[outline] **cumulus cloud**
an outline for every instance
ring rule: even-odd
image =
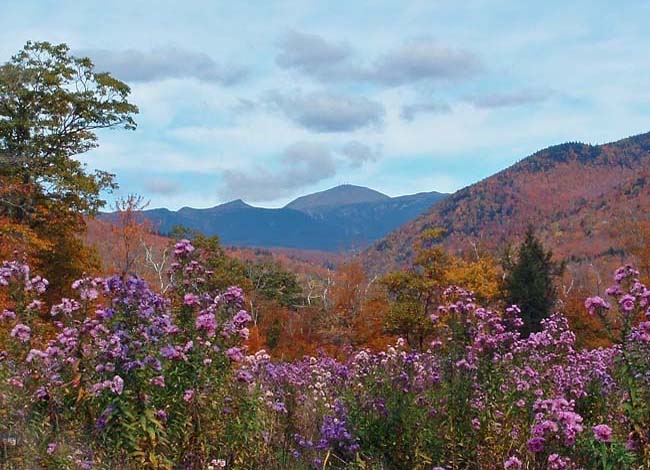
[[[414,103],[403,106],[400,114],[402,118],[408,121],[412,121],[420,114],[446,114],[451,112],[451,108],[447,103],[439,102],[422,102],[420,103]]]
[[[286,94],[278,91],[268,93],[267,98],[268,103],[277,108],[293,122],[307,129],[317,132],[337,132],[352,131],[371,126],[378,126],[382,124],[385,111],[381,104],[363,97],[356,97],[322,92]]]
[[[301,141],[288,146],[280,156],[277,168],[259,167],[247,171],[239,170],[227,170],[222,173],[223,184],[219,192],[220,196],[225,199],[242,198],[250,202],[268,201],[291,195],[297,190],[335,176],[343,168],[358,168],[367,162],[373,161],[378,158],[378,153],[366,145],[356,141],[350,141],[334,152],[327,144]]]
[[[540,90],[523,90],[514,92],[488,94],[469,98],[469,100],[475,107],[488,109],[492,108],[513,107],[542,102],[548,99],[551,95],[550,91]]]
[[[170,180],[159,178],[154,179],[145,179],[143,182],[143,186],[145,190],[149,193],[159,195],[172,195],[178,193],[180,190],[180,186],[177,182]]]
[[[371,70],[369,75],[372,80],[388,85],[399,85],[426,80],[455,80],[468,78],[478,73],[482,68],[480,60],[469,51],[442,46],[429,41],[422,40],[407,44],[393,51],[378,59]]]
[[[359,168],[366,163],[376,161],[379,157],[379,153],[367,145],[364,144],[357,141],[349,141],[341,148],[341,154],[348,160],[351,167],[354,168]]]
[[[352,49],[346,44],[329,42],[321,36],[293,31],[285,36],[280,43],[281,51],[276,58],[276,63],[283,68],[294,69],[319,80],[331,82],[332,80],[371,83],[387,86],[397,86],[422,81],[458,80],[470,78],[482,70],[483,66],[479,58],[469,51],[444,46],[429,40],[419,40],[404,44],[366,64],[354,56]]]
[[[276,57],[276,63],[282,68],[298,70],[306,74],[321,78],[325,78],[329,72],[333,72],[335,68],[345,61],[349,56],[351,51],[349,45],[328,42],[320,36],[296,31],[289,31],[280,42],[281,53]]]
[[[218,83],[225,86],[237,84],[245,78],[247,71],[240,65],[218,63],[206,54],[170,47],[143,51],[132,49],[123,50],[91,49],[76,51],[77,55],[88,56],[95,64],[97,70],[109,72],[117,78],[129,82],[148,82],[166,79],[194,78],[201,81]]]

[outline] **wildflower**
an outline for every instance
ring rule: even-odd
[[[593,427],[593,431],[595,439],[600,442],[611,442],[612,436],[612,430],[610,426],[603,424],[601,424]]]
[[[10,337],[15,337],[19,340],[24,343],[29,342],[31,330],[28,326],[21,323],[17,323],[10,333]]]
[[[16,377],[12,377],[8,379],[8,383],[14,387],[19,388],[23,388],[24,386],[23,382],[20,378]]]
[[[533,453],[539,453],[543,451],[544,447],[545,439],[541,437],[534,437],[529,440],[527,444],[528,450]]]
[[[244,370],[241,370],[237,372],[236,377],[237,381],[243,382],[249,384],[253,382],[253,376],[248,372]]]
[[[157,418],[162,422],[166,422],[167,420],[167,414],[165,410],[160,409],[155,412],[156,419]]]
[[[189,306],[196,306],[200,305],[200,299],[198,295],[192,293],[188,293],[184,295],[184,305]]]
[[[240,310],[233,318],[233,322],[237,323],[238,324],[243,324],[248,322],[252,320],[252,317],[244,310]]]
[[[638,325],[637,332],[637,336],[636,334],[637,339],[642,340],[640,341],[650,342],[650,321],[644,321],[646,322],[642,322]]]
[[[598,296],[594,296],[596,297],[591,297],[586,299],[585,303],[585,307],[588,311],[590,315],[594,315],[599,309],[609,310],[611,307],[605,300]]]
[[[4,310],[0,313],[0,321],[3,320],[13,320],[17,317],[16,316],[15,312],[6,309],[2,309]]]
[[[54,454],[58,449],[58,444],[53,442],[51,443],[49,443],[47,447],[47,453],[50,455]]]
[[[181,257],[189,254],[194,251],[194,248],[189,240],[183,239],[176,243],[175,246],[174,253],[177,257]]]
[[[33,311],[37,311],[41,309],[41,308],[44,304],[42,301],[38,300],[34,300],[27,305],[27,309]]]
[[[214,313],[205,313],[200,315],[196,319],[195,324],[196,330],[205,330],[209,337],[213,337],[215,334],[217,326],[217,322]]]
[[[628,314],[634,310],[635,306],[635,297],[629,294],[625,294],[619,301],[619,304],[623,313]]]
[[[504,462],[504,470],[521,470],[522,468],[522,461],[518,458],[514,456],[513,456]]]
[[[226,352],[226,356],[231,360],[234,362],[239,362],[243,360],[244,356],[240,348],[234,347],[230,347]]]
[[[153,377],[150,381],[151,384],[158,387],[163,388],[165,387],[165,380],[164,376],[160,375],[160,376]]]
[[[556,453],[548,455],[547,462],[547,470],[566,470],[573,467],[571,464],[571,459],[563,457]]]
[[[195,390],[193,389],[188,389],[184,391],[183,400],[188,403],[192,401],[195,395]]]
[[[109,405],[102,413],[96,421],[95,426],[98,430],[102,430],[107,426],[109,420],[115,411],[116,409],[115,405]]]
[[[628,436],[625,446],[627,450],[632,451],[636,451],[640,449],[641,445],[640,441],[636,432],[631,432]]]
[[[116,375],[113,379],[110,386],[111,391],[112,391],[118,395],[121,395],[123,391],[124,384],[124,380],[118,375]]]

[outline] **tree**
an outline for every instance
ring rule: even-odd
[[[113,207],[117,216],[116,224],[111,225],[111,229],[118,243],[114,246],[114,264],[117,272],[121,274],[123,278],[131,274],[138,274],[136,270],[136,265],[144,255],[143,248],[145,238],[151,231],[150,223],[142,217],[141,212],[148,206],[149,202],[144,200],[142,196],[131,194],[126,197],[117,199]]]
[[[554,277],[559,276],[563,270],[564,265],[553,262],[551,250],[547,251],[536,236],[533,227],[529,225],[523,242],[519,248],[516,261],[513,261],[511,256],[507,255],[504,260],[504,299],[508,305],[517,305],[521,310],[524,323],[522,334],[526,336],[533,332],[540,330],[540,321],[551,314],[557,299],[557,291],[553,281]]]
[[[7,63],[0,67],[0,152],[3,156],[0,165],[1,174],[32,188],[34,194],[17,199],[14,206],[5,208],[20,220],[29,217],[33,210],[36,196],[45,196],[52,202],[62,204],[70,210],[77,212],[93,211],[104,205],[98,194],[103,189],[112,187],[113,175],[99,171],[89,175],[79,161],[71,158],[97,146],[96,130],[117,127],[134,130],[136,125],[132,115],[138,112],[137,107],[127,101],[130,90],[128,86],[106,73],[95,72],[93,64],[88,58],[78,58],[70,55],[68,46],[64,44],[55,45],[45,42],[29,43]]]
[[[414,270],[390,273],[380,280],[381,284],[385,286],[390,302],[390,306],[386,319],[385,328],[387,333],[398,335],[405,337],[412,348],[423,350],[425,339],[433,333],[434,326],[429,317],[440,303],[442,293],[447,284],[446,273],[451,259],[437,243],[444,233],[442,229],[430,229],[424,231],[415,246],[416,254],[414,261]]]
[[[28,42],[22,50],[0,67],[0,181],[12,190],[3,193],[0,199],[0,217],[30,228],[50,248],[38,254],[43,267],[57,271],[57,278],[67,283],[68,279],[79,275],[93,264],[87,261],[93,257],[76,236],[85,228],[83,215],[95,213],[104,203],[100,195],[102,190],[115,188],[112,175],[103,171],[87,172],[85,166],[74,157],[97,146],[96,130],[111,128],[135,129],[134,115],[139,110],[127,100],[130,90],[128,86],[104,72],[96,72],[90,59],[73,57],[65,44],[54,45],[46,42]]]

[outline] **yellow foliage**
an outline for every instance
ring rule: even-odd
[[[498,263],[492,258],[488,256],[483,256],[476,260],[469,261],[458,258],[452,258],[449,266],[446,272],[446,279],[451,284],[457,285],[465,289],[473,292],[478,300],[482,302],[490,302],[495,300],[499,296],[502,273]]]

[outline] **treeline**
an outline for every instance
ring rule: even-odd
[[[515,304],[519,307],[524,322],[522,333],[526,335],[540,329],[540,322],[556,311],[562,310],[575,326],[580,346],[597,346],[607,344],[605,333],[585,311],[583,303],[591,283],[581,279],[540,242],[531,226],[519,245],[506,248],[497,256],[474,244],[462,255],[448,253],[440,243],[444,231],[437,229],[425,231],[413,247],[414,261],[411,267],[381,276],[368,276],[359,259],[349,259],[336,265],[303,261],[297,257],[265,250],[224,248],[216,237],[209,237],[178,227],[166,238],[154,235],[146,220],[138,216],[143,204],[142,198],[131,197],[115,205],[116,222],[111,226],[97,221],[88,242],[97,248],[109,273],[128,273],[140,276],[164,293],[171,279],[166,276],[171,267],[170,254],[173,243],[184,238],[192,239],[200,260],[212,273],[213,289],[224,289],[232,285],[242,286],[246,294],[246,306],[252,317],[251,335],[247,345],[251,351],[266,349],[277,359],[290,360],[321,351],[336,355],[348,348],[382,349],[401,336],[413,350],[426,350],[433,335],[431,318],[442,301],[445,289],[453,284],[470,290],[483,305],[501,309]]]

